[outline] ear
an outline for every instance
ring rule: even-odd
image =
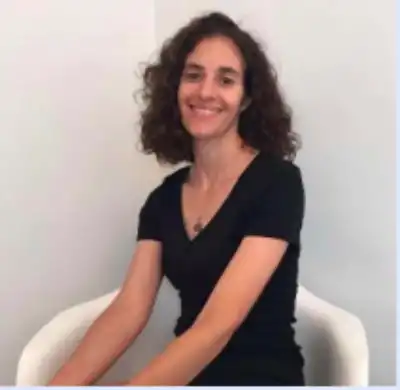
[[[247,97],[246,96],[243,100],[243,101],[240,107],[240,112],[242,112],[246,110],[250,104],[251,103],[251,99]]]

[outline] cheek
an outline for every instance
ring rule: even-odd
[[[225,101],[232,115],[239,114],[241,110],[241,106],[243,101],[244,92],[242,88],[231,90],[230,93],[225,95]]]
[[[180,86],[177,93],[177,98],[179,106],[181,110],[185,108],[185,102],[187,101],[189,94],[190,96],[190,91],[187,87],[183,86]]]
[[[192,84],[181,82],[178,88],[178,97],[182,100],[186,99],[189,96],[193,94],[196,87]]]
[[[241,99],[237,99],[237,97],[234,98],[226,101],[229,108],[230,113],[233,115],[235,115],[240,114],[242,101]]]

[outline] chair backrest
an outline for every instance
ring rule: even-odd
[[[307,385],[316,386],[324,386],[332,384],[334,381],[330,373],[331,369],[330,369],[334,356],[328,354],[327,341],[325,334],[325,330],[318,327],[312,317],[308,316],[306,311],[302,310],[298,310],[297,315],[297,322],[295,326],[297,343],[301,346],[303,355],[305,359],[305,366],[304,370],[306,382]]]
[[[317,297],[301,285],[297,294],[296,310],[297,323],[295,327],[297,343],[302,347],[302,352],[305,358],[305,375],[307,385],[318,386],[366,386],[368,382],[368,347],[364,328],[358,318],[352,314]]]

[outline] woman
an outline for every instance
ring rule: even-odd
[[[144,76],[145,87],[143,93],[145,108],[142,114],[141,139],[145,153],[154,153],[160,162],[175,164],[185,162],[190,163],[169,175],[149,196],[140,213],[137,247],[128,274],[118,297],[92,326],[78,349],[52,380],[51,385],[82,385],[94,383],[138,335],[147,323],[163,276],[167,277],[180,293],[181,313],[175,328],[176,339],[144,369],[124,384],[131,385],[303,385],[303,358],[294,338],[293,326],[300,246],[300,235],[304,211],[304,193],[300,169],[291,162],[297,152],[297,139],[291,128],[290,112],[279,91],[273,70],[259,44],[228,17],[220,13],[212,13],[193,20],[163,46],[158,63],[147,67]]]

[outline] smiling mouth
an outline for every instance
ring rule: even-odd
[[[190,105],[189,103],[189,107],[193,113],[194,112],[197,116],[198,115],[206,117],[216,115],[223,111],[222,110],[221,108],[213,108],[199,107],[194,105]]]

